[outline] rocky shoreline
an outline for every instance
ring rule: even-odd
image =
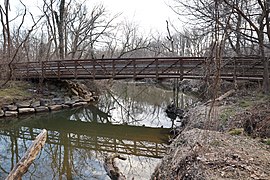
[[[0,118],[11,117],[16,117],[20,115],[37,113],[44,112],[56,111],[67,108],[70,108],[87,105],[88,103],[96,101],[98,97],[97,93],[93,90],[89,89],[85,84],[81,82],[70,81],[52,82],[48,83],[41,93],[37,93],[37,90],[34,88],[29,90],[32,94],[33,97],[31,99],[27,99],[22,101],[18,101],[14,100],[14,102],[9,104],[5,104],[1,107],[0,112]]]

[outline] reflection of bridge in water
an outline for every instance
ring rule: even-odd
[[[0,135],[11,136],[26,140],[33,140],[43,128],[48,129],[48,138],[46,142],[47,144],[63,145],[69,147],[76,148],[99,151],[111,152],[116,153],[131,154],[139,156],[143,156],[159,158],[163,157],[166,151],[166,144],[168,141],[168,135],[169,129],[165,128],[156,128],[122,125],[114,125],[110,123],[85,122],[68,120],[64,118],[50,120],[50,118],[41,117],[41,118],[33,120],[31,119],[18,121],[18,123],[12,125],[12,128],[0,128]]]

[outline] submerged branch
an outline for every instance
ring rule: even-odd
[[[107,156],[105,159],[104,168],[105,166],[106,172],[107,172],[109,177],[113,180],[125,180],[126,178],[120,171],[118,167],[116,165],[114,160],[117,158],[122,160],[126,160],[126,158],[121,156],[118,154],[112,154],[114,155]]]

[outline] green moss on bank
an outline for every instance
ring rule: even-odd
[[[23,100],[31,97],[31,93],[27,90],[32,86],[27,82],[23,81],[10,81],[5,87],[1,87],[0,90],[0,106],[4,105],[2,104],[7,104],[11,103],[15,100]]]
[[[262,142],[265,144],[270,146],[270,138],[266,138],[268,139],[264,139]]]

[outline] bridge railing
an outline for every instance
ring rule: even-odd
[[[197,58],[180,58],[136,58],[114,59],[97,59],[75,60],[48,61],[42,63],[42,75],[46,78],[90,78],[94,79],[111,78],[117,79],[128,78],[163,78],[175,76],[180,77],[184,74],[185,69],[189,69],[191,73],[193,67],[200,65],[204,62],[204,58],[199,57]]]
[[[28,78],[26,77],[35,78],[42,77],[42,70],[41,66],[39,62],[25,62],[21,63],[15,63],[11,64],[11,66],[13,70],[13,75],[14,77],[19,79],[22,78]]]
[[[118,59],[114,58],[108,59],[81,59],[71,60],[45,61],[41,63],[17,63],[13,64],[14,76],[20,78],[36,78],[40,77],[44,78],[65,79],[107,79],[109,78],[116,79],[135,78],[133,79],[148,78],[179,78],[194,79],[203,78],[207,72],[209,76],[215,76],[217,69],[215,65],[216,62],[214,58],[200,57],[156,57],[152,58],[122,58]],[[230,79],[235,78],[244,79],[253,78],[262,79],[263,66],[259,57],[236,57],[232,58],[228,57],[223,57],[221,61],[221,66],[220,73],[221,77]]]

